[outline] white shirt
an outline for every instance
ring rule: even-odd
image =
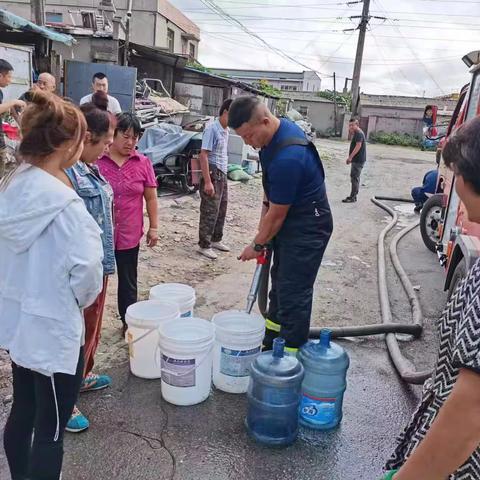
[[[102,265],[103,251],[100,229],[76,192],[42,169],[23,164],[14,175],[9,185],[0,194],[0,348],[8,350],[11,358],[17,365],[50,376],[55,373],[75,374],[78,360],[79,350],[83,340],[84,321],[82,309],[92,304],[102,288],[103,269]]]
[[[119,101],[115,98],[107,94],[108,98],[108,105],[107,110],[111,113],[116,115],[117,114],[121,113],[122,111]],[[80,105],[84,105],[83,104],[92,102],[92,98],[93,94],[91,94],[84,96],[80,101]]]

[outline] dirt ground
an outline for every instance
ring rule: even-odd
[[[334,233],[328,246],[317,282],[311,323],[320,326],[335,326],[374,323],[378,320],[376,265],[376,241],[379,232],[389,220],[389,216],[369,201],[373,194],[404,196],[408,197],[411,187],[419,183],[426,171],[435,167],[434,154],[406,148],[381,145],[368,145],[368,161],[362,176],[362,187],[357,204],[342,204],[341,200],[349,193],[349,171],[345,163],[348,143],[331,140],[318,140],[317,144],[327,172],[327,188],[335,222]],[[252,240],[258,224],[262,190],[260,177],[247,183],[229,182],[230,200],[224,241],[232,248],[231,254],[221,254],[216,262],[208,260],[196,253],[200,195],[181,196],[164,193],[159,198],[160,239],[158,246],[151,250],[142,244],[139,259],[139,299],[147,299],[151,287],[161,282],[181,282],[193,286],[197,293],[196,316],[209,319],[218,311],[244,306],[254,267],[253,263],[241,263],[236,258],[244,246]],[[116,277],[112,276],[109,283],[102,338],[96,361],[98,371],[123,363],[127,357],[116,307]],[[6,355],[0,353],[0,398],[9,404],[9,367]],[[414,219],[413,206],[397,205],[397,209],[402,213],[401,226]]]
[[[320,326],[340,326],[376,323],[380,321],[377,284],[377,235],[389,221],[389,216],[369,201],[372,195],[390,195],[408,197],[412,187],[420,183],[426,171],[435,168],[435,154],[407,148],[378,145],[367,145],[368,161],[363,173],[358,204],[344,204],[340,202],[349,192],[349,169],[345,164],[348,148],[346,141],[318,140],[317,144],[327,172],[327,187],[335,223],[333,236],[327,249],[316,285],[312,324]],[[236,260],[244,245],[251,241],[256,231],[261,203],[261,179],[257,178],[246,184],[229,182],[230,199],[225,239],[232,249],[231,254],[221,254],[217,261],[209,261],[196,252],[199,205],[199,195],[159,197],[160,237],[159,245],[152,250],[142,244],[139,262],[139,298],[147,299],[150,287],[162,282],[180,282],[192,285],[197,291],[196,316],[209,319],[218,311],[244,307],[254,268],[254,263],[242,263]],[[420,342],[405,342],[403,348],[408,357],[421,368],[432,366],[436,348],[434,323],[444,305],[443,274],[433,254],[423,246],[419,234],[416,230],[400,243],[400,256],[414,285],[419,285],[421,301],[426,319],[426,331]],[[100,372],[122,366],[127,369],[127,352],[116,313],[116,280],[114,276],[110,280],[101,344],[96,359],[96,371]],[[9,364],[6,354],[0,354],[0,424],[5,419],[11,400]],[[410,310],[398,283],[389,268],[389,286],[392,292],[393,315],[396,321],[411,321]],[[387,356],[381,338],[348,340],[352,346],[365,353],[369,349],[376,349],[376,355]],[[400,225],[405,225],[415,220],[413,205],[394,205],[401,215]],[[393,370],[381,366],[382,375],[391,376]],[[0,456],[0,473],[5,468],[3,452]],[[352,369],[361,370],[363,365],[356,364]]]

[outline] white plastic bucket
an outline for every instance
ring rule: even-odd
[[[193,317],[193,311],[196,300],[196,294],[194,288],[188,285],[177,283],[166,283],[157,285],[151,288],[149,296],[150,300],[158,300],[172,302],[178,304],[180,311],[180,317]]]
[[[265,334],[265,320],[259,315],[233,310],[219,313],[213,317],[212,322],[215,326],[215,339],[213,367],[213,381],[216,388],[229,393],[247,393],[249,381],[249,370],[252,363],[260,353],[263,339]]]
[[[150,300],[135,303],[128,308],[126,314],[126,320],[128,327],[126,338],[129,345],[130,367],[131,373],[138,377],[148,379],[156,379],[161,377],[161,369],[158,348],[158,328],[162,323],[174,320],[179,318],[180,314],[178,307],[175,303]]]
[[[212,323],[202,319],[194,318],[186,318],[180,322],[176,321],[164,323],[159,327],[159,341],[161,353],[162,378],[161,385],[162,397],[168,402],[176,405],[185,406],[198,404],[207,399],[211,391],[212,373],[212,351],[214,340],[214,327]]]

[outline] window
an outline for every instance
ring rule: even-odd
[[[308,106],[299,106],[298,111],[303,117],[308,117]]]
[[[93,12],[88,12],[82,11],[81,13],[83,28],[96,30],[96,26],[95,17]]]
[[[175,33],[173,30],[169,29],[167,29],[167,43],[168,51],[171,53],[175,52],[174,51]]]
[[[475,117],[479,111],[480,105],[480,71],[475,76],[470,87],[470,94],[468,110],[466,115],[465,122]]]
[[[192,59],[195,59],[196,57],[196,49],[194,44],[190,43],[189,50],[189,54]]]
[[[183,38],[182,39],[182,54],[186,55],[188,52],[188,43],[187,39]]]
[[[280,88],[283,91],[296,91],[298,90],[297,86],[291,85],[281,85]]]
[[[46,12],[46,23],[63,23],[63,15],[62,13],[52,12]]]

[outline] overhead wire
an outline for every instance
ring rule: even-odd
[[[250,36],[254,38],[264,45],[269,49],[278,55],[302,67],[315,72],[320,73],[325,76],[329,76],[303,63],[294,58],[280,49],[272,45],[257,34],[249,29],[241,22],[234,17],[230,15],[226,12],[220,7],[212,0],[201,0],[204,4],[208,6],[214,11],[221,17],[225,19],[230,23],[238,27]]]
[[[432,81],[443,95],[445,92],[438,82],[437,81],[434,75],[431,74],[431,73],[425,64],[419,60],[419,58],[413,48],[410,48],[410,50],[415,59],[420,62],[424,69],[424,70]],[[395,25],[394,26],[394,27],[403,38],[406,45],[410,46],[409,42],[408,41],[404,36],[400,29]],[[383,6],[381,2],[381,0],[374,0],[375,3],[379,5],[379,7],[383,9],[386,15],[387,14],[388,14],[386,10]],[[387,21],[390,21],[387,16]]]

